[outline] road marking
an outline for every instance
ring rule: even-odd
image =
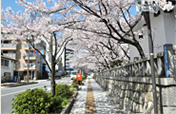
[[[16,93],[18,93],[26,90],[22,90],[20,91],[14,92],[7,94],[1,95],[1,97],[9,95]]]
[[[18,91],[6,94],[2,95],[1,96],[1,97],[9,95],[16,93],[18,93],[26,90],[27,89],[19,91]],[[43,87],[43,84],[42,86],[34,87],[35,88],[30,88],[30,90],[33,89],[37,88],[40,89],[42,89],[38,87]]]
[[[13,94],[25,91],[27,89],[19,91],[18,91],[6,94],[2,95],[1,93],[1,97]],[[42,89],[39,87],[44,87],[44,85],[40,86],[39,86],[31,88],[29,89],[36,89],[34,88]],[[50,90],[52,90],[50,89],[52,88],[47,86],[47,91]],[[24,85],[27,86],[33,86],[31,85]],[[17,88],[22,88],[20,87],[14,87]],[[15,89],[13,88],[8,88],[11,89]],[[69,85],[71,85],[70,83]],[[24,87],[23,85],[22,87]],[[63,83],[63,82],[62,81],[62,83]]]
[[[35,86],[35,84],[33,85],[34,84],[30,85],[25,85],[18,87],[19,86],[15,87],[16,90],[17,87],[18,88],[22,88],[26,86]],[[4,88],[12,89],[15,89],[14,88],[5,87]],[[38,82],[37,84],[39,84]],[[40,82],[40,84],[41,84],[41,83]],[[43,83],[42,82],[42,84],[43,84]],[[2,88],[2,87],[1,86],[1,88]]]

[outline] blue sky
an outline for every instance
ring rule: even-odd
[[[20,9],[20,11],[24,11],[24,7],[23,7],[20,5],[16,4],[16,2],[14,2],[19,0],[1,0],[1,9],[5,10],[7,7],[11,7],[14,12],[18,12]],[[25,0],[28,2],[34,2],[37,0]],[[53,6],[52,2],[51,4],[47,4],[46,2],[46,6],[51,7],[49,6]],[[48,0],[43,0],[45,2]]]
[[[16,4],[15,1],[17,0],[1,0],[1,9],[5,9],[4,10],[8,7],[11,7],[14,12],[18,12],[19,10],[24,11],[24,8],[21,6]]]

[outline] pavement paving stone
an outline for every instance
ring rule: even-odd
[[[95,102],[96,106],[97,114],[123,114],[122,110],[121,112],[116,106],[115,108],[115,105],[112,100],[111,101],[109,97],[106,92],[107,91],[104,91],[94,79],[91,79],[92,90],[93,90]]]
[[[84,85],[81,86],[82,89],[78,91],[78,93],[77,98],[76,98],[73,106],[71,112],[70,110],[70,114],[84,114],[85,110],[86,98],[87,93],[88,79],[86,79]]]
[[[97,114],[126,114],[120,110],[120,108],[115,107],[115,105],[112,100],[111,101],[108,95],[99,85],[94,79],[90,78],[91,82],[92,89],[94,97],[96,109]],[[85,82],[85,85],[83,85],[81,90],[79,92],[78,90],[78,95],[70,113],[71,114],[84,114],[85,112],[86,97],[87,93],[88,81],[88,77]]]

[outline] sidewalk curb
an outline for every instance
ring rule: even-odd
[[[47,80],[36,80],[36,82],[45,82],[49,80]]]
[[[71,110],[73,106],[75,100],[78,94],[78,92],[76,92],[72,97],[70,101],[65,107],[60,114],[63,114],[70,113]]]

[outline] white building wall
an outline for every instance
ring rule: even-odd
[[[170,13],[164,13],[162,10],[160,16],[154,17],[152,12],[150,15],[151,27],[152,29],[156,29],[152,32],[153,43],[154,47],[154,53],[162,52],[163,50],[163,45],[166,44],[171,44],[176,45],[176,37],[175,33],[176,19],[174,15],[174,12]],[[144,39],[139,41],[143,49],[146,56],[146,57],[149,56],[148,38],[148,37]],[[131,57],[130,61],[133,61],[134,57],[139,57],[140,59],[140,56],[136,48],[135,47],[130,45],[130,57]],[[143,24],[146,22],[142,22],[138,24],[134,29],[136,31],[142,28],[143,27],[142,23]]]
[[[10,80],[13,80],[14,72],[13,68],[14,70],[14,62],[11,60],[9,60],[9,66],[1,66],[1,79],[3,82],[4,78],[4,73],[6,72],[10,72],[11,73]],[[1,59],[2,59],[2,58],[1,57]],[[7,59],[6,58],[6,60],[7,60]]]
[[[176,44],[175,39],[175,29],[176,31],[175,26],[175,21],[176,19],[174,15],[174,12],[170,13],[164,13],[164,25],[165,31],[166,41],[167,43]]]
[[[66,72],[65,71],[65,48],[64,51],[61,57],[62,57],[62,71]]]

